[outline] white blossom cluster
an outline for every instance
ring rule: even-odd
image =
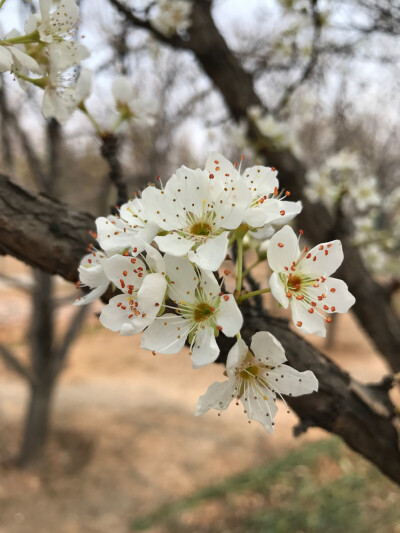
[[[80,282],[87,292],[76,301],[77,306],[91,302],[109,290],[113,295],[101,312],[100,321],[104,326],[123,335],[141,334],[141,347],[156,354],[178,353],[187,342],[193,367],[197,368],[214,362],[219,356],[218,336],[237,337],[237,341],[227,356],[227,381],[213,384],[199,400],[197,414],[201,414],[211,408],[223,411],[232,400],[241,401],[249,419],[258,421],[271,433],[277,408],[275,403],[280,394],[299,395],[317,390],[318,383],[312,371],[299,372],[287,365],[283,347],[269,332],[259,332],[254,335],[249,348],[241,338],[243,318],[240,308],[242,301],[253,296],[243,288],[243,241],[249,232],[254,236],[272,234],[272,238],[263,245],[271,272],[269,287],[260,292],[270,292],[284,308],[291,308],[295,327],[304,332],[325,336],[325,324],[331,321],[330,314],[346,312],[355,301],[344,282],[331,276],[344,259],[339,240],[321,244],[310,250],[299,247],[299,239],[287,223],[301,211],[301,203],[288,201],[289,193],[280,193],[276,169],[262,166],[253,166],[242,171],[217,152],[211,152],[204,169],[179,168],[163,186],[149,185],[140,195],[120,207],[118,216],[101,217],[96,220],[98,248],[93,248],[82,260],[79,268]],[[233,245],[237,251],[236,273],[237,285],[233,293],[227,292],[218,273]],[[277,232],[275,227],[284,225]]]
[[[329,158],[319,169],[312,169],[307,174],[307,182],[306,194],[313,203],[322,202],[332,213],[340,203],[341,211],[353,222],[352,242],[359,247],[362,258],[369,269],[375,272],[386,272],[391,262],[390,256],[398,254],[400,244],[385,230],[385,226],[395,228],[400,205],[396,202],[396,190],[391,195],[389,201],[385,201],[384,197],[379,189],[377,178],[369,174],[358,153],[343,150]],[[400,234],[394,230],[393,235]]]

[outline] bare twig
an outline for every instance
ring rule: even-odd
[[[31,373],[29,369],[22,364],[14,353],[8,348],[4,344],[0,343],[0,357],[9,369],[15,372],[21,377],[28,381],[29,383],[33,384],[33,378]]]

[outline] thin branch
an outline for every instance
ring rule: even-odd
[[[101,153],[103,157],[108,163],[110,168],[109,179],[114,185],[117,191],[117,200],[116,205],[120,206],[128,201],[128,192],[126,183],[123,177],[123,171],[118,157],[119,147],[119,140],[116,135],[109,133],[102,138]],[[113,213],[117,215],[118,211],[114,206]]]
[[[29,369],[23,365],[12,351],[4,345],[5,344],[0,343],[0,357],[8,368],[12,370],[31,384],[33,384],[33,378],[31,373]]]

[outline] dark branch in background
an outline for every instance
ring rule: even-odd
[[[292,198],[302,200],[304,210],[296,219],[308,238],[315,243],[342,238],[345,260],[339,274],[345,281],[356,298],[356,303],[353,310],[361,325],[392,369],[396,372],[400,370],[400,320],[391,305],[391,301],[386,292],[372,277],[366,269],[358,251],[352,246],[345,227],[339,233],[334,221],[324,206],[312,204],[304,194],[304,190],[306,169],[300,160],[288,149],[277,150],[272,147],[269,139],[262,135],[254,123],[249,123],[249,135],[260,154],[264,155],[269,165],[278,168],[281,183],[292,192]],[[109,0],[132,25],[148,29],[157,39],[178,49],[191,50],[203,69],[220,92],[234,120],[247,119],[247,110],[251,105],[263,106],[254,89],[252,77],[243,69],[238,60],[229,49],[215,25],[210,11],[211,3],[207,0],[195,0],[189,39],[184,40],[177,36],[167,39],[154,30],[148,22],[138,21],[119,0]]]
[[[400,484],[400,455],[398,441],[399,420],[388,394],[391,382],[366,386],[356,381],[298,335],[290,330],[286,321],[269,317],[265,310],[262,314],[253,307],[246,305],[243,309],[245,321],[244,338],[248,340],[254,332],[267,329],[281,341],[285,349],[289,363],[299,370],[313,369],[321,385],[318,393],[297,398],[289,398],[289,403],[301,419],[300,427],[319,426],[342,437],[348,445],[370,460],[392,479]],[[77,267],[87,245],[87,229],[93,227],[94,221],[90,215],[73,212],[63,205],[42,195],[35,196],[14,185],[5,176],[0,176],[0,188],[8,199],[6,212],[0,207],[0,241],[2,243],[6,227],[7,243],[24,239],[24,247],[17,249],[19,258],[52,274],[57,273],[71,281],[77,280]],[[219,340],[221,351],[225,358],[234,340],[221,336]],[[60,219],[63,219],[63,232],[54,232],[54,222],[58,226]],[[42,245],[32,238],[32,233],[39,233]],[[51,257],[51,261],[43,262],[43,250]],[[32,222],[37,219],[36,226],[32,229]],[[16,220],[20,221],[17,227],[12,223]]]
[[[310,0],[310,5],[313,28],[313,35],[311,47],[310,57],[300,77],[292,83],[288,85],[275,108],[274,109],[274,113],[278,112],[287,105],[293,93],[309,78],[317,64],[319,55],[318,50],[318,46],[320,41],[321,31],[321,20],[317,4],[319,0]]]
[[[10,115],[8,110],[7,99],[7,93],[5,85],[4,80],[3,74],[0,73],[0,117],[1,139],[1,144],[2,148],[1,152],[1,156],[6,167],[8,171],[12,171],[14,158],[13,156],[12,143],[10,136]]]
[[[110,169],[109,176],[108,174],[109,180],[113,183],[116,188],[117,194],[117,200],[116,205],[120,206],[128,201],[128,193],[127,186],[123,178],[123,171],[118,157],[119,147],[119,140],[116,135],[109,133],[102,137],[101,153],[104,159],[108,162]],[[118,209],[114,206],[112,209],[113,214],[118,214]]]
[[[5,365],[10,369],[16,373],[21,377],[33,385],[33,377],[29,369],[19,361],[18,357],[7,347],[4,344],[0,343],[0,359],[2,359]]]

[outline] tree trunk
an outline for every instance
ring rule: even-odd
[[[42,457],[44,453],[48,435],[50,416],[50,409],[54,382],[50,380],[43,382],[38,385],[33,385],[30,389],[30,396],[29,405],[25,420],[23,438],[19,456],[17,461],[19,466],[25,466]]]

